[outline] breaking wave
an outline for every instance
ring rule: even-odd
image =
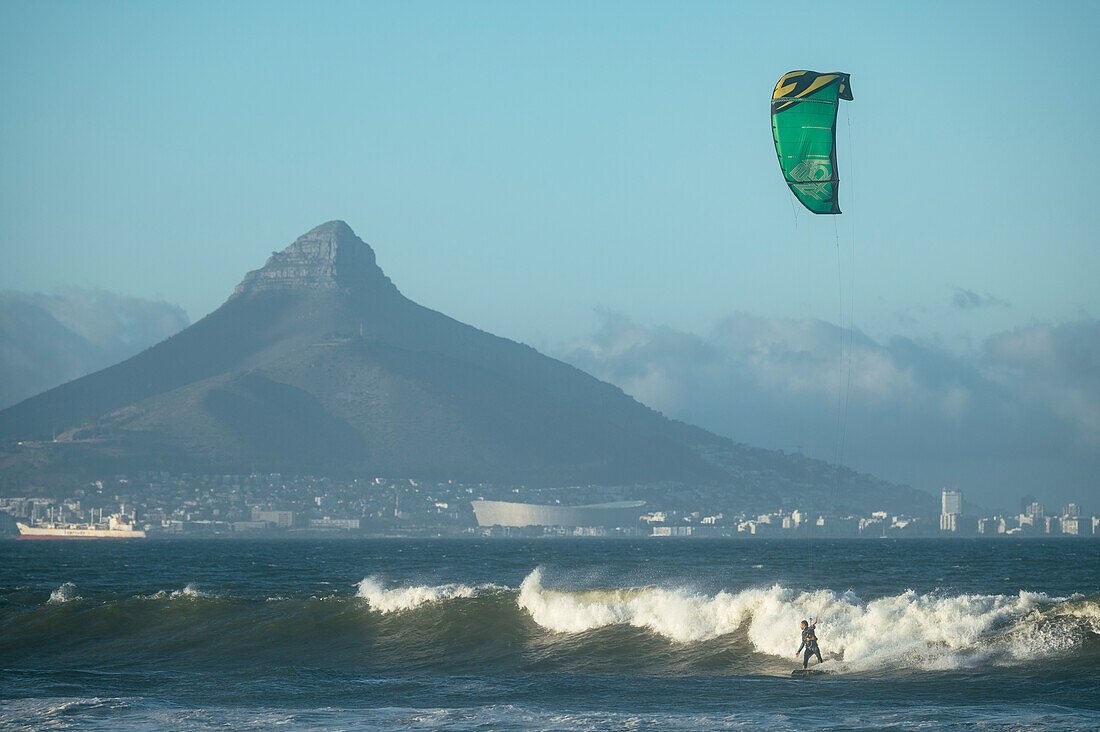
[[[561,590],[543,588],[540,570],[535,570],[522,582],[517,602],[539,626],[558,633],[582,633],[618,624],[644,629],[679,644],[699,643],[734,633],[745,635],[755,652],[780,659],[792,658],[799,639],[799,621],[819,617],[817,633],[826,656],[824,665],[836,671],[860,671],[885,667],[954,668],[1007,659],[1026,661],[1065,655],[1100,637],[1100,605],[1095,598],[1053,598],[1039,593],[1021,592],[1016,595],[955,595],[919,594],[912,591],[865,601],[852,592],[802,592],[779,586],[705,595],[685,590],[654,587],[601,590]]]
[[[448,584],[436,586],[417,586],[386,589],[380,578],[371,576],[364,578],[358,585],[358,596],[366,600],[372,609],[382,613],[392,613],[411,609],[427,603],[435,603],[452,598],[471,598],[477,594],[477,588],[459,584]]]
[[[552,586],[536,568],[515,588],[473,583],[403,583],[372,576],[321,597],[310,594],[241,596],[207,585],[141,595],[82,593],[70,582],[12,612],[0,642],[0,655],[13,659],[57,658],[73,664],[92,664],[106,657],[151,667],[306,663],[312,667],[388,670],[447,670],[464,673],[491,666],[501,669],[658,675],[787,674],[795,663],[799,620],[820,616],[818,631],[825,669],[838,673],[892,673],[896,670],[953,670],[986,666],[1091,664],[1100,649],[1100,596],[1053,597],[1031,592],[992,595],[906,592],[871,598],[830,590],[807,592],[778,585],[707,593],[687,588],[651,585],[634,587]]]

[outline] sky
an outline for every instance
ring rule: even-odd
[[[43,3],[4,1],[0,13],[0,290],[47,293],[77,287],[173,303],[196,321],[222,304],[243,275],[316,224],[342,218],[375,249],[380,266],[409,298],[463,321],[571,361],[669,414],[751,443],[824,457],[931,490],[956,482],[989,503],[1027,491],[1100,504],[1100,392],[1092,366],[1100,364],[1099,208],[1091,199],[1100,157],[1094,138],[1100,103],[1088,85],[1100,69],[1100,5],[1089,2],[1021,3],[569,3]],[[781,180],[769,131],[768,100],[778,76],[798,68],[849,72],[855,101],[840,104],[838,132],[842,216],[815,216],[799,209]],[[977,430],[983,437],[963,459],[951,453]],[[1005,435],[1007,414],[1029,421]]]

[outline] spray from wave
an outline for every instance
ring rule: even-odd
[[[48,602],[52,604],[58,604],[82,599],[77,593],[76,586],[71,582],[65,582],[56,589],[52,591]]]
[[[209,593],[206,593],[199,590],[194,583],[189,583],[181,589],[170,592],[170,597],[175,598],[185,597],[189,598],[210,597]]]

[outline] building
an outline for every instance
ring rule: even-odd
[[[230,529],[235,532],[260,531],[264,531],[270,528],[271,524],[266,521],[238,521],[230,523]]]
[[[658,537],[685,537],[693,535],[695,527],[691,526],[654,526],[651,531],[651,536]]]
[[[1062,532],[1061,524],[1062,522],[1060,517],[1052,516],[1046,516],[1044,519],[1044,532],[1047,534],[1058,534]]]
[[[513,527],[538,526],[636,527],[646,501],[625,501],[575,506],[530,504],[483,500],[473,500],[471,504],[479,526],[486,527],[492,526]]]
[[[258,507],[254,507],[251,511],[251,521],[255,522],[259,521],[268,522],[280,528],[288,528],[295,525],[295,516],[293,512],[282,510],[264,510]]]
[[[1008,530],[1005,519],[999,516],[983,518],[979,520],[977,525],[979,533],[985,535],[1005,534]]]
[[[953,490],[943,489],[941,497],[940,531],[957,532],[960,530],[960,522],[963,512],[963,503],[962,492],[956,488]]]
[[[960,531],[961,525],[960,518],[962,517],[958,514],[941,514],[940,521],[940,531],[947,532],[956,533]]]
[[[319,519],[315,518],[309,519],[309,527],[313,529],[327,529],[356,530],[360,529],[360,519],[340,518],[333,518],[325,517]]]

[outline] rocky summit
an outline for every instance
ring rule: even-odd
[[[355,235],[349,226],[341,221],[331,221],[315,228],[300,237],[283,251],[273,253],[263,268],[249,272],[235,290],[233,297],[249,296],[266,291],[299,291],[332,292],[357,288],[374,288],[386,291],[397,291],[377,265],[373,250]]]
[[[269,258],[264,267],[248,273],[225,303],[205,318],[134,357],[21,402],[0,413],[0,489],[18,490],[140,469],[204,473],[279,472],[301,475],[380,476],[565,485],[680,482],[775,498],[784,493],[797,500],[823,485],[837,486],[840,472],[821,463],[745,446],[660,415],[616,388],[524,345],[492,335],[421,306],[403,296],[377,265],[373,250],[342,221],[321,224]],[[886,494],[900,497],[897,487],[845,472],[846,493],[855,502]],[[928,498],[908,492],[909,499],[887,502],[900,508]]]

